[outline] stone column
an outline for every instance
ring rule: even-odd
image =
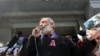
[[[98,13],[100,13],[100,0],[89,0],[89,2],[87,6],[85,14],[87,19],[91,18],[93,16]]]
[[[5,47],[7,44],[7,43],[11,38],[11,24],[8,18],[4,19],[6,18],[0,18],[0,43],[3,43]]]

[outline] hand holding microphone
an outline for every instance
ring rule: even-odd
[[[37,26],[36,28],[32,30],[32,36],[35,36],[33,37],[38,38],[40,35],[41,37],[41,31],[43,27],[41,26]]]

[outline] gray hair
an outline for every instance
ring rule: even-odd
[[[95,15],[93,19],[95,20],[95,26],[100,27],[100,13],[99,13]]]
[[[50,24],[52,23],[54,28],[55,28],[55,23],[53,19],[49,17],[43,17],[40,19],[45,18],[47,18]]]

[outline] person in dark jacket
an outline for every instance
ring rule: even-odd
[[[41,19],[39,23],[39,27],[38,25],[37,27],[33,29],[31,37],[30,36],[29,41],[27,41],[28,43],[27,48],[24,48],[26,49],[22,48],[23,49],[25,50],[23,51],[24,53],[20,53],[19,56],[86,56],[93,50],[96,45],[95,38],[96,38],[95,36],[97,35],[98,31],[96,30],[91,31],[90,36],[88,38],[84,39],[84,43],[83,46],[79,47],[75,46],[69,39],[65,39],[65,37],[62,37],[56,34],[54,30],[55,28],[55,24],[53,20],[49,17],[45,17],[41,18]]]

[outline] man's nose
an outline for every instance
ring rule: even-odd
[[[43,24],[39,24],[39,26],[43,26]]]
[[[38,25],[42,26],[44,24],[41,23]]]

